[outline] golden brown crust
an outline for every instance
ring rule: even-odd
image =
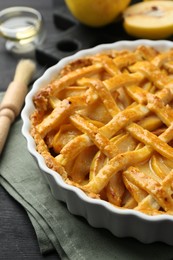
[[[75,186],[83,190],[88,196],[105,200],[114,205],[123,209],[129,208],[140,211],[149,215],[172,214],[173,210],[173,149],[172,145],[173,133],[173,54],[172,50],[161,53],[149,46],[138,46],[135,51],[124,50],[120,51],[110,50],[76,60],[66,65],[49,85],[39,91],[34,97],[35,110],[31,116],[31,134],[35,140],[37,151],[43,156],[48,167],[58,172],[68,184]]]

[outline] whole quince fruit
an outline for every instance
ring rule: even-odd
[[[100,27],[108,24],[114,21],[120,14],[128,6],[131,1],[132,0],[79,0],[65,0],[67,6],[70,11],[74,17],[84,24],[93,27]]]

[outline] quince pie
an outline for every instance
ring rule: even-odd
[[[35,109],[31,116],[31,133],[35,141],[38,152],[43,156],[48,167],[58,172],[67,183],[78,187],[89,196],[107,201],[117,207],[137,210],[150,215],[173,213],[173,50],[161,52],[152,47],[142,45],[133,50],[111,50],[81,58],[66,65],[48,85],[41,89],[33,98]]]

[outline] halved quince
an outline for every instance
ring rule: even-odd
[[[129,6],[124,12],[124,27],[127,33],[138,38],[159,39],[167,38],[173,34],[173,1],[145,1],[147,2],[143,2]]]

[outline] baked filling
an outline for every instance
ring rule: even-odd
[[[173,213],[173,84],[173,49],[161,53],[151,46],[139,46],[134,50],[111,50],[82,58],[70,63],[60,71],[55,79],[37,93],[33,98],[35,110],[31,116],[31,134],[35,141],[38,152],[43,156],[48,167],[58,172],[67,183],[78,187],[89,196],[107,201],[117,207],[137,210],[150,215]]]

